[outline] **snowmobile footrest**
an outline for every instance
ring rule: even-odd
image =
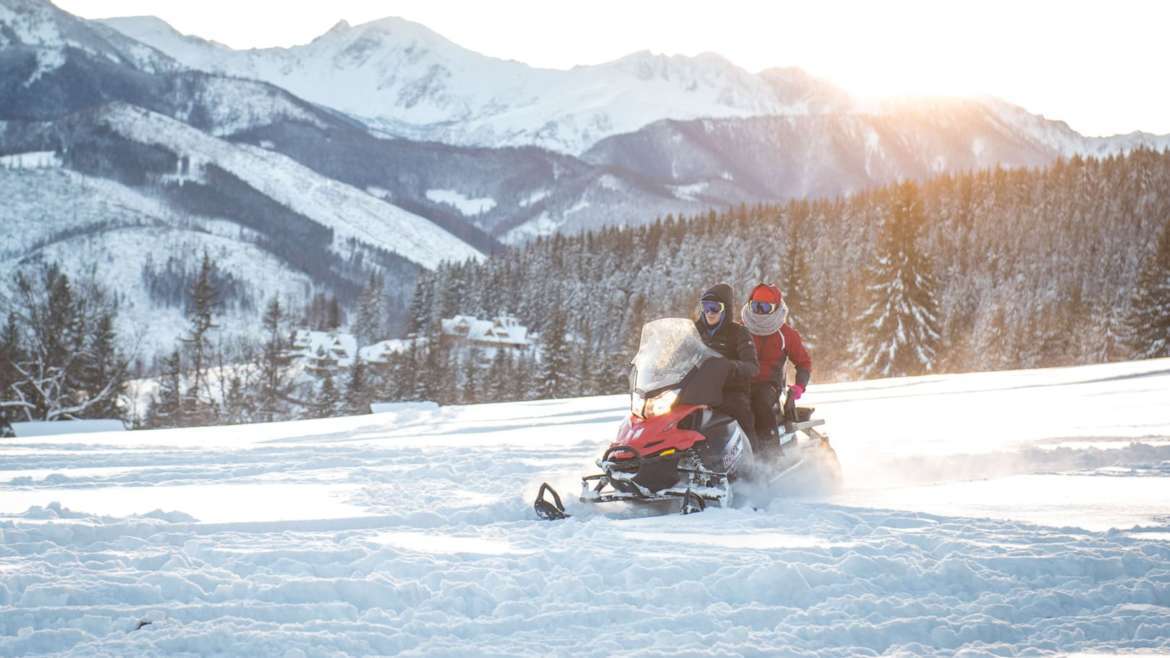
[[[570,516],[565,512],[565,508],[559,495],[548,483],[542,483],[536,499],[534,503],[534,511],[540,519],[547,520],[559,520],[567,518]],[[545,499],[546,492],[550,493],[553,499],[552,503]]]

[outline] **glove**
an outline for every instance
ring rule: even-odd
[[[804,387],[798,384],[791,385],[788,390],[788,399],[794,401],[799,400],[803,394],[804,390]]]

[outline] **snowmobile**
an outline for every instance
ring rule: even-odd
[[[630,415],[622,422],[617,437],[596,462],[602,473],[583,476],[579,500],[583,503],[629,502],[636,503],[679,502],[683,514],[698,512],[710,505],[729,508],[734,500],[733,483],[748,479],[769,486],[815,465],[832,478],[839,478],[839,466],[827,436],[814,429],[825,422],[811,419],[812,409],[786,404],[784,410],[785,423],[768,447],[768,458],[754,456],[748,436],[732,417],[713,409],[721,403],[723,386],[733,365],[703,343],[692,321],[684,318],[666,318],[645,324],[630,376]],[[542,483],[533,506],[539,519],[554,520],[568,517],[560,495],[547,483]]]

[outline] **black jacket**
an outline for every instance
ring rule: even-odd
[[[751,381],[758,372],[759,366],[755,346],[750,333],[746,327],[730,319],[734,306],[730,287],[725,284],[718,284],[703,294],[703,299],[712,299],[723,302],[725,306],[723,323],[716,332],[712,335],[701,313],[695,321],[695,325],[703,342],[732,363],[733,371],[724,386],[726,392],[745,392],[749,390]]]

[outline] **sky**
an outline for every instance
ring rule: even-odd
[[[983,0],[979,2],[896,0],[869,1],[689,0],[331,0],[322,3],[279,0],[53,0],[60,8],[86,18],[154,14],[180,31],[239,48],[290,46],[309,42],[343,18],[353,25],[393,15],[423,24],[463,47],[487,55],[554,69],[606,62],[636,51],[690,55],[714,51],[753,73],[771,67],[797,66],[860,96],[927,95],[993,95],[1069,125],[1087,136],[1134,132],[1170,133],[1170,85],[1165,84],[1170,53],[1165,34],[1170,21],[1170,2],[1124,0],[1081,2]]]

